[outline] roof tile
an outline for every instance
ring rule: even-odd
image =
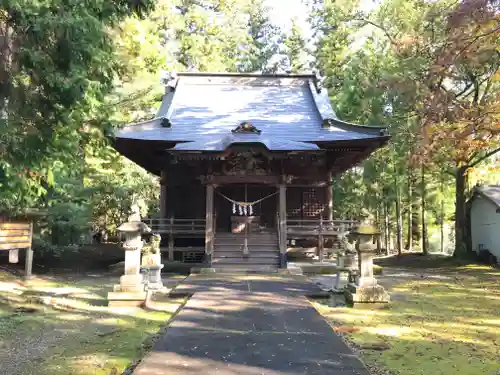
[[[197,150],[204,151],[221,150],[236,142],[234,138],[227,138],[236,127],[243,122],[248,122],[261,131],[261,135],[251,134],[238,134],[240,143],[262,143],[271,150],[287,150],[291,147],[301,150],[312,150],[314,145],[306,142],[337,141],[376,138],[381,137],[380,128],[358,127],[342,122],[336,118],[325,92],[318,93],[313,82],[314,76],[299,76],[290,78],[243,75],[181,75],[178,79],[175,92],[164,95],[164,101],[155,119],[142,123],[131,125],[117,132],[117,137],[147,140],[159,140],[179,142],[193,142],[178,144],[174,150]],[[334,121],[327,129],[322,126],[325,119],[335,120],[343,125],[336,126]],[[172,124],[171,128],[163,128],[160,120],[166,116]]]

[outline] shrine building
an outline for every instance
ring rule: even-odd
[[[348,123],[339,119],[334,112],[326,89],[322,88],[316,76],[311,74],[275,75],[214,73],[181,73],[170,76],[160,108],[153,119],[126,126],[116,133],[115,146],[120,153],[152,173],[161,177],[160,217],[143,219],[154,230],[162,235],[162,249],[168,262],[187,262],[220,269],[273,270],[286,267],[288,250],[303,239],[317,238],[317,256],[323,260],[325,239],[343,234],[353,225],[352,221],[334,217],[332,181],[334,177],[359,163],[388,142],[389,136],[384,128]]]

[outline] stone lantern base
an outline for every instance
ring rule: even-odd
[[[351,304],[355,307],[387,307],[390,301],[390,297],[389,293],[385,290],[383,286],[377,284],[361,286],[353,284],[349,284],[346,288],[344,294],[347,303]]]
[[[146,300],[147,296],[147,292],[124,292],[118,291],[120,292],[109,292],[107,297],[108,301],[108,307],[139,307],[143,306]]]
[[[141,306],[144,302],[146,298],[146,292],[144,288],[143,279],[141,273],[136,275],[124,275],[120,277],[120,284],[114,285],[113,292],[108,292],[108,306],[113,307],[134,307]]]

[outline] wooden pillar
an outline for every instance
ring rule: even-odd
[[[160,218],[164,220],[167,216],[167,173],[165,169],[164,168],[161,172],[160,187]]]
[[[206,184],[206,219],[205,242],[205,256],[207,265],[211,267],[214,242],[214,225],[213,220],[214,198],[214,184]]]
[[[32,276],[32,269],[33,255],[33,251],[31,247],[27,248],[26,248],[25,267],[25,279],[29,280]]]
[[[323,227],[323,222],[321,218],[320,217],[320,222],[318,236],[318,257],[320,262],[323,262],[324,258],[324,246]]]
[[[286,185],[283,183],[279,185],[279,217],[280,223],[279,221],[280,237],[280,268],[287,268],[287,253],[286,255],[287,247],[287,230],[286,215],[287,211],[286,206]]]
[[[330,169],[327,176],[326,193],[326,201],[327,205],[326,210],[326,219],[331,221],[332,219],[333,221],[333,179],[332,172]]]
[[[323,262],[324,260],[324,239],[323,235],[320,234],[318,239],[319,251],[319,262]]]
[[[30,247],[26,248],[25,265],[25,279],[29,280],[32,276],[33,251],[30,243]],[[32,241],[33,231],[33,223],[30,223],[30,242]]]
[[[168,260],[170,261],[174,261],[174,238],[173,231],[174,219],[172,216],[169,220],[169,227],[168,246]]]

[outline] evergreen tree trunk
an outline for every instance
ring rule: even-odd
[[[394,178],[396,197],[396,236],[397,248],[398,256],[400,256],[402,252],[402,220],[401,203],[399,189],[397,182],[396,175],[395,173]]]
[[[420,214],[421,208],[419,207],[420,203],[420,200],[418,196],[418,175],[417,171],[412,171],[411,180],[412,198],[411,203],[411,210],[412,214],[411,219],[411,230],[412,242],[414,245],[419,243],[421,239],[420,226]]]
[[[421,211],[422,235],[422,251],[424,255],[428,255],[428,238],[427,234],[426,215],[426,193],[425,172],[425,168],[422,164],[421,173],[421,207],[422,213]]]
[[[460,166],[456,168],[455,177],[455,186],[456,190],[455,195],[455,249],[454,256],[459,257],[464,257],[467,255],[466,238],[466,224],[465,199],[467,178],[465,174],[467,170],[468,166]]]
[[[444,209],[444,183],[443,176],[441,176],[440,187],[441,192],[440,213],[440,249],[441,253],[444,253],[444,214],[445,216]]]
[[[401,255],[402,253],[402,219],[401,204],[399,194],[396,201],[396,204],[397,225],[396,231],[397,229],[397,245],[398,255]]]
[[[390,229],[389,225],[388,208],[387,202],[383,202],[384,216],[384,243],[385,247],[386,255],[388,255],[390,250]]]
[[[379,228],[381,228],[381,219],[383,216],[381,199],[380,196],[378,200],[377,211],[377,217],[376,221],[378,229]],[[382,240],[381,236],[377,236],[377,254],[381,254],[382,244]]]
[[[412,175],[413,175],[411,166],[409,166],[408,169],[407,187],[408,201],[408,209],[407,214],[408,212],[407,229],[407,242],[405,246],[405,249],[412,252],[413,242],[413,198]]]
[[[0,87],[3,87],[0,91],[0,119],[8,120],[9,104],[9,98],[11,94],[11,87],[13,74],[12,63],[12,56],[14,48],[12,40],[12,31],[6,22],[0,22]]]

